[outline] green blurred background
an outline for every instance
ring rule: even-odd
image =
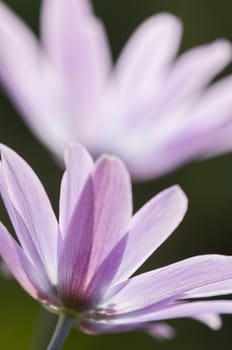
[[[149,269],[179,260],[193,255],[205,253],[217,253],[232,254],[232,185],[231,181],[232,167],[232,155],[228,154],[217,158],[188,165],[161,179],[143,184],[135,184],[134,189],[135,208],[139,207],[156,193],[167,186],[177,183],[181,185],[187,194],[190,201],[189,210],[183,224],[152,258],[145,264],[144,269]],[[220,37],[224,37],[232,41],[232,0],[197,0],[193,1],[179,0],[145,0],[141,1],[125,0],[94,0],[95,10],[105,23],[115,57],[130,34],[140,22],[149,16],[160,11],[169,11],[179,16],[184,21],[184,34],[181,50],[213,40]],[[74,330],[66,343],[64,350],[79,349],[85,350],[102,349],[151,349],[167,350],[172,349],[196,349],[200,350],[229,348],[231,337],[232,317],[225,316],[223,330],[216,332],[210,331],[204,326],[194,321],[188,320],[171,321],[177,330],[177,337],[174,341],[159,342],[140,332],[102,336],[88,336]],[[37,336],[36,327],[40,322],[49,332],[49,326],[45,323],[44,318],[48,320],[48,324],[52,325],[54,320],[50,315],[41,315],[40,306],[26,295],[14,280],[0,277],[0,349],[36,349],[35,344],[46,339],[45,335]],[[32,166],[43,181],[57,210],[59,182],[62,172],[57,166],[48,152],[33,136],[21,120],[15,109],[3,93],[0,97],[1,124],[0,131],[0,140],[17,150]],[[5,0],[37,33],[40,1],[24,0]],[[5,211],[1,205],[0,214],[2,221],[7,222]],[[225,73],[231,73],[230,66]],[[38,342],[32,339],[37,337]]]

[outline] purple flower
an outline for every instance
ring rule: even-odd
[[[94,15],[88,0],[43,0],[41,19],[41,44],[27,26],[9,10],[7,6],[0,2],[0,78],[3,85],[35,134],[61,159],[65,145],[70,141],[77,140],[85,145],[92,154],[96,157],[105,152],[118,155],[123,159],[134,178],[140,180],[161,175],[193,159],[206,157],[231,150],[232,116],[232,76],[208,86],[211,81],[231,60],[231,44],[224,40],[219,40],[207,45],[194,48],[176,58],[182,32],[180,20],[173,15],[163,13],[149,18],[138,28],[124,48],[113,70],[110,52],[102,23]]]
[[[102,157],[94,164],[90,156],[81,146],[73,145],[68,148],[65,159],[66,169],[61,183],[59,221],[56,217],[43,187],[31,168],[13,151],[2,145],[1,150],[0,175],[0,192],[16,233],[17,241],[10,235],[4,226],[0,224],[0,253],[13,274],[24,289],[48,309],[59,314],[70,315],[75,318],[78,325],[84,332],[95,333],[114,332],[146,327],[148,322],[181,317],[189,317],[196,318],[216,328],[214,313],[232,313],[232,301],[206,301],[186,302],[200,289],[208,289],[203,296],[212,295],[219,286],[232,279],[231,257],[216,255],[204,255],[191,258],[132,277],[144,262],[168,237],[180,223],[186,211],[187,203],[185,195],[177,185],[163,191],[153,198],[132,217],[131,183],[127,172],[120,160],[112,157]],[[153,333],[168,337],[167,327],[161,323],[153,329]]]

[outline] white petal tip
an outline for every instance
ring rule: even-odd
[[[170,194],[175,195],[177,204],[183,208],[186,213],[188,206],[188,200],[187,196],[180,186],[178,185],[173,185],[168,189],[166,190],[170,191]]]
[[[149,18],[144,22],[144,25],[151,26],[156,25],[154,26],[159,26],[161,31],[164,31],[171,34],[176,33],[176,35],[181,36],[182,31],[183,27],[181,20],[177,17],[170,13],[162,12]]]
[[[232,59],[232,44],[228,41],[224,39],[218,39],[211,44],[213,49],[215,50],[215,55],[217,54],[221,59],[222,60],[226,63],[228,62],[229,63]]]

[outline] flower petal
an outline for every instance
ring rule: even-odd
[[[232,294],[232,279],[229,279],[227,280],[214,283],[204,286],[194,289],[186,293],[185,296],[187,298],[195,298],[208,297],[222,295]]]
[[[227,151],[231,151],[232,147],[231,137],[232,131],[232,120],[231,116],[232,102],[232,80],[230,76],[222,80],[213,84],[205,93],[198,102],[189,107],[186,111],[188,118],[183,119],[179,126],[177,126],[175,132],[168,137],[160,149],[153,145],[153,151],[142,158],[144,166],[141,163],[141,168],[145,168],[147,177],[154,175],[160,176],[164,173],[169,171],[185,162],[198,158],[213,156]],[[151,162],[150,159],[157,159],[157,162]],[[153,164],[157,164],[155,168]]]
[[[72,134],[72,129],[68,129],[67,122],[65,125],[65,108],[62,96],[62,88],[55,73],[48,63],[39,46],[38,40],[26,25],[1,1],[0,4],[0,39],[1,43],[0,52],[0,78],[1,82],[8,92],[12,99],[35,134],[57,154],[60,155],[67,140]]]
[[[220,329],[222,325],[222,321],[221,317],[217,314],[216,313],[212,313],[208,312],[210,313],[206,313],[195,316],[192,318],[204,324],[213,330],[218,330]]]
[[[129,229],[128,241],[126,247],[120,267],[115,277],[114,282],[117,283],[126,279],[132,275],[157,248],[164,242],[180,223],[187,209],[187,198],[181,189],[177,186],[173,186],[161,192],[152,199],[137,212],[133,217],[130,224]]]
[[[60,200],[60,211],[59,222],[62,234],[65,235],[66,231],[68,228],[74,211],[80,197],[82,191],[87,180],[91,173],[93,166],[93,161],[88,153],[81,145],[77,145],[73,144],[67,150],[65,154],[66,172],[64,173],[61,185]]]
[[[232,272],[231,267],[232,258],[218,255],[203,255],[188,259],[139,275],[122,284],[122,288],[112,296],[103,302],[102,308],[107,308],[107,305],[110,305],[110,309],[115,309],[116,314],[131,312],[148,307],[152,305],[159,307],[168,300],[173,300],[186,298],[186,293],[194,288],[206,286],[214,283],[231,279]]]
[[[193,112],[188,121],[186,122],[182,131],[182,135],[179,136],[180,142],[184,135],[189,139],[193,140],[194,145],[192,158],[214,156],[226,152],[231,151],[232,147],[231,137],[232,133],[232,120],[231,116],[232,102],[232,77],[228,75],[228,77],[213,84],[207,91],[201,99],[197,107]]]
[[[112,251],[121,241],[127,232],[130,219],[132,215],[132,200],[131,185],[129,175],[123,164],[117,158],[109,157],[104,157],[97,162],[93,176],[95,200],[94,209],[95,220],[94,221],[94,226],[93,247],[91,255],[88,276],[89,274],[89,283],[92,279],[94,275],[97,279],[98,268],[101,272],[101,265]],[[102,277],[103,278],[108,274],[105,272]],[[112,264],[108,265],[112,268]],[[122,248],[125,246],[122,243]],[[101,284],[99,280],[99,287]]]
[[[131,215],[132,207],[130,180],[127,171],[119,160],[109,157],[105,157],[98,161],[92,174],[88,179],[83,189],[78,203],[74,211],[70,225],[64,239],[60,260],[59,271],[60,288],[62,291],[62,297],[66,302],[71,302],[77,309],[79,305],[73,304],[75,298],[83,304],[98,297],[106,287],[112,279],[118,267],[125,244],[126,235],[125,234]]]
[[[155,322],[157,323],[148,324],[144,329],[148,334],[156,338],[163,340],[173,339],[176,335],[176,332],[174,328],[168,324],[167,323]]]
[[[168,324],[163,322],[148,323],[147,321],[143,322],[136,322],[136,317],[130,318],[125,323],[124,317],[127,318],[126,316],[115,319],[111,318],[104,320],[99,321],[91,319],[85,319],[81,320],[80,325],[81,330],[88,334],[102,334],[122,332],[126,332],[131,331],[136,329],[145,331],[147,333],[152,337],[164,340],[172,339],[176,336],[176,332],[174,328]],[[222,322],[221,317],[217,314],[208,312],[203,314],[190,316],[190,318],[200,322],[204,324],[213,330],[218,330],[222,327]],[[151,317],[149,314],[149,321],[155,320],[154,313]],[[222,310],[224,312],[224,304]],[[230,309],[231,311],[231,305],[229,305]],[[188,317],[187,315],[182,317]]]
[[[32,297],[41,301],[54,303],[55,298],[51,292],[51,286],[48,281],[47,276],[43,274],[43,272],[34,267],[24,254],[22,249],[18,245],[8,232],[4,226],[0,222],[0,254],[3,258],[9,268],[14,276],[20,284]]]
[[[149,110],[148,116],[143,118],[145,123],[146,120],[150,129],[152,124],[157,130],[157,123],[162,134],[162,129],[166,130],[166,124],[171,123],[171,130],[175,124],[180,127],[175,127],[174,130],[183,129],[183,125],[188,124],[189,119],[194,119],[191,114],[195,115],[194,111],[201,105],[201,99],[198,104],[199,95],[203,94],[203,90],[210,82],[232,59],[232,46],[227,40],[218,40],[210,44],[199,46],[188,51],[179,57],[170,69],[170,71],[165,78],[165,83],[161,93],[154,101]],[[202,115],[199,119],[199,124],[204,123],[210,116],[203,118]],[[186,119],[186,112],[190,116]],[[186,109],[185,105],[188,107],[189,111]],[[180,113],[183,109],[184,113]],[[177,114],[173,112],[177,110]]]
[[[34,244],[40,257],[43,262],[52,284],[56,284],[57,278],[57,251],[58,227],[56,219],[49,200],[43,187],[39,180],[33,171],[24,160],[6,146],[1,145],[2,171],[7,190],[11,203],[15,208],[24,222],[30,234]]]
[[[181,23],[175,16],[163,13],[152,17],[144,22],[135,32],[132,36],[122,52],[116,65],[117,81],[118,82],[121,94],[128,97],[128,92],[131,96],[131,88],[134,92],[137,86],[139,88],[149,81],[153,80],[153,88],[156,92],[156,80],[169,66],[177,51],[179,44],[181,33]]]
[[[231,149],[231,131],[221,130],[222,138],[219,134],[220,129],[226,121],[230,120],[229,110],[231,110],[231,90],[228,83],[222,94],[223,88],[217,89],[220,94],[213,94],[217,97],[213,101],[207,92],[203,95],[203,91],[213,77],[225,67],[231,59],[232,52],[230,43],[224,40],[217,40],[211,44],[198,47],[191,50],[181,56],[169,67],[167,72],[160,79],[160,85],[156,92],[156,85],[152,82],[145,87],[140,84],[138,96],[133,92],[134,101],[127,94],[125,103],[117,113],[121,118],[117,128],[113,125],[110,136],[106,142],[108,148],[113,145],[111,140],[115,132],[119,140],[114,147],[117,153],[122,156],[134,177],[141,179],[162,175],[185,162],[208,153],[212,148],[212,154],[219,146],[223,153],[223,148]],[[207,90],[213,90],[218,83]]]
[[[166,307],[162,310],[152,313],[145,313],[138,317],[137,321],[143,322],[150,321],[154,317],[155,320],[160,320],[178,318],[188,317],[193,318],[198,317],[199,314],[209,313],[224,314],[232,314],[232,301],[200,301],[198,302],[188,302],[178,303],[174,305],[170,305],[169,307]],[[128,321],[125,320],[127,324]]]
[[[192,95],[198,95],[207,84],[227,65],[228,65],[232,58],[232,48],[230,43],[225,40],[218,40],[210,44],[197,47],[190,50],[179,57],[173,66],[166,83],[166,87],[163,92],[163,97],[162,103],[167,102],[162,106],[165,108],[170,108],[174,103],[178,103],[182,100]]]
[[[84,123],[84,116],[86,117],[89,112],[94,110],[98,99],[106,82],[111,66],[111,62],[110,53],[106,36],[104,29],[100,21],[96,18],[92,12],[88,1],[78,0],[69,0],[68,5],[66,0],[45,0],[43,4],[41,21],[43,42],[49,54],[62,76],[67,88],[67,97],[73,105],[76,120],[81,119],[81,123],[78,123],[78,131]]]
[[[131,170],[140,180],[154,176],[158,177],[168,172],[186,162],[194,159],[216,155],[225,152],[231,151],[232,147],[231,134],[232,136],[232,120],[231,116],[232,102],[232,80],[230,76],[220,81],[215,83],[202,95],[200,100],[193,101],[189,104],[187,103],[185,107],[184,113],[175,112],[174,108],[171,109],[168,119],[163,118],[159,126],[159,133],[150,134],[149,139],[152,140],[148,148],[144,150],[144,155],[137,158],[135,157],[131,163]],[[188,114],[188,118],[184,117]]]
[[[101,320],[87,319],[83,319],[80,324],[81,329],[85,332],[91,334],[112,333],[130,331],[136,329],[144,330],[154,337],[164,339],[172,339],[175,335],[175,331],[172,327],[165,323],[160,322],[152,323],[147,323],[152,321],[179,318],[191,318],[204,323],[212,329],[217,330],[220,328],[221,324],[220,316],[216,315],[219,313],[230,314],[232,313],[232,301],[202,301],[200,302],[179,302],[175,304],[167,304],[163,306],[163,308],[157,310],[155,305],[143,311],[136,312],[118,316],[107,316],[104,320],[104,316]]]
[[[141,323],[135,324],[121,324],[123,325],[111,323],[111,319],[110,322],[105,321],[98,321],[91,319],[84,319],[80,321],[79,326],[79,327],[84,333],[93,335],[98,334],[119,333],[131,331],[137,328],[143,327],[145,323],[139,324]]]
[[[61,298],[65,304],[72,308],[77,308],[86,303],[84,302],[88,302],[85,291],[85,282],[88,274],[89,260],[91,252],[93,239],[94,211],[94,195],[93,182],[91,177],[89,177],[85,184],[79,199],[73,212],[70,222],[63,240],[61,238],[60,247],[58,274],[58,290]]]
[[[103,326],[110,323],[112,329],[117,327],[129,326],[132,328],[133,326],[140,325],[146,322],[165,320],[169,319],[186,318],[193,318],[198,317],[198,315],[210,313],[219,314],[232,314],[232,301],[208,301],[186,302],[179,302],[171,304],[167,303],[160,308],[154,305],[149,308],[136,312],[113,317],[109,317],[101,321]]]
[[[5,181],[2,167],[2,163],[0,163],[0,193],[6,209],[10,218],[12,224],[21,246],[25,254],[35,265],[41,269],[44,268],[40,257],[37,251],[29,231],[21,216],[12,204],[7,188],[7,185]]]

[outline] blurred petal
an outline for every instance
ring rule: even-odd
[[[181,261],[134,277],[122,284],[122,289],[117,292],[107,300],[104,301],[105,308],[109,304],[118,314],[122,313],[131,312],[154,305],[157,308],[168,300],[184,299],[185,293],[192,289],[209,285],[215,282],[219,282],[227,279],[231,279],[232,272],[231,267],[232,258],[218,255],[202,255]]]
[[[186,162],[191,160],[219,154],[225,152],[232,150],[232,143],[231,139],[232,131],[232,79],[229,77],[212,85],[197,103],[187,106],[184,116],[188,114],[188,118],[180,118],[178,125],[173,118],[171,123],[171,117],[175,114],[173,109],[169,121],[166,125],[166,137],[162,128],[162,124],[159,125],[160,131],[155,138],[154,132],[153,143],[149,145],[150,150],[144,150],[144,156],[134,160],[131,169],[135,175],[137,171],[137,177],[146,179],[152,176],[160,176],[168,172]],[[161,143],[157,142],[159,134],[161,137]]]
[[[173,59],[178,49],[181,35],[181,23],[175,16],[163,13],[152,17],[145,21],[134,33],[126,45],[120,56],[116,67],[117,77],[117,81],[119,84],[120,92],[127,96],[138,87],[139,88],[149,81],[153,82],[153,88],[156,92],[156,78],[163,74],[169,66]]]
[[[100,21],[96,18],[92,12],[88,1],[78,0],[61,0],[45,0],[43,3],[41,24],[42,26],[42,35],[44,44],[51,58],[60,72],[68,89],[66,97],[70,99],[74,106],[75,118],[79,119],[78,130],[82,127],[84,121],[83,119],[92,108],[94,108],[105,84],[111,68],[111,58],[105,31]]]
[[[165,101],[169,102],[163,106],[164,108],[179,102],[190,95],[198,95],[205,86],[227,65],[228,65],[232,58],[232,48],[230,42],[223,40],[218,40],[210,44],[197,47],[190,50],[178,58],[171,71],[166,83],[166,87],[164,90]]]
[[[59,81],[53,70],[48,64],[40,49],[37,39],[27,26],[2,2],[0,2],[0,39],[1,43],[0,52],[0,79],[2,83],[32,129],[55,153],[60,155],[63,151],[64,144],[73,136],[70,128],[65,124],[64,109],[65,109],[62,94],[62,89]]]
[[[150,335],[161,340],[165,340],[172,339],[176,336],[176,332],[174,328],[166,323],[161,323],[155,323],[149,324],[143,329]]]
[[[174,186],[161,192],[153,198],[134,215],[129,226],[129,231],[128,240],[121,264],[117,273],[114,281],[118,283],[130,277],[142,264],[169,236],[181,222],[187,209],[187,198],[181,189],[177,186]]]
[[[202,130],[209,134],[212,129],[216,131],[218,127],[230,124],[232,123],[231,119],[232,97],[232,91],[231,93],[232,85],[232,77],[230,76],[222,80],[213,84],[202,97],[196,109],[192,115],[189,122],[186,126],[194,127],[194,130]]]
[[[66,172],[64,173],[61,185],[60,198],[60,214],[59,221],[62,235],[63,234],[64,236],[66,231],[69,226],[72,216],[86,182],[90,175],[93,167],[93,162],[90,156],[86,150],[80,145],[74,145],[76,144],[70,146],[67,150],[65,154]]]
[[[39,255],[43,262],[51,282],[55,284],[57,280],[57,253],[58,225],[53,210],[45,191],[39,180],[33,171],[22,158],[19,157],[16,153],[5,146],[1,145],[2,171],[7,188],[10,200],[13,205],[23,220],[30,234]]]
[[[121,116],[121,123],[116,129],[114,124],[111,133],[106,142],[106,147],[112,147],[112,140],[116,132],[118,141],[114,146],[114,151],[122,156],[134,177],[141,180],[161,175],[179,166],[183,163],[198,157],[210,150],[211,147],[223,151],[223,147],[231,150],[231,143],[230,139],[231,131],[227,132],[225,128],[221,129],[225,122],[232,119],[227,111],[231,110],[231,90],[228,84],[223,92],[215,94],[215,100],[210,103],[211,99],[207,91],[203,96],[203,91],[210,82],[231,60],[231,45],[226,40],[219,40],[210,44],[192,49],[185,53],[172,64],[164,76],[160,78],[158,91],[156,86],[152,81],[144,87],[139,84],[139,92],[136,96],[136,88],[133,88],[133,97],[131,93],[132,86],[128,91],[127,99],[121,107],[121,111],[117,111],[117,115]],[[217,82],[208,91],[213,90]],[[135,74],[136,79],[139,74]]]
[[[197,105],[188,112],[189,116],[183,120],[176,132],[167,139],[162,149],[153,153],[153,157],[159,157],[160,160],[158,168],[161,174],[179,166],[184,162],[195,159],[198,157],[203,157],[215,155],[225,152],[231,151],[232,147],[231,137],[232,133],[232,80],[230,75],[229,77],[213,84],[201,98]],[[157,171],[150,161],[150,171],[148,176]],[[152,158],[151,153],[143,162],[149,165],[148,160]]]
[[[132,145],[131,150],[126,159],[134,176],[144,179],[154,176],[159,176],[184,163],[198,157],[216,144],[215,149],[217,149],[220,128],[231,119],[232,99],[231,95],[230,82],[224,83],[220,82],[212,85],[203,95],[203,90],[210,81],[231,59],[231,46],[226,40],[219,40],[211,44],[195,48],[182,55],[173,66],[165,78],[165,82],[163,87],[156,98],[147,90],[146,95],[150,94],[150,102],[144,101],[141,93],[136,100],[136,108],[132,109],[129,114],[133,116],[134,124],[128,123],[127,132],[133,127],[133,133],[137,138],[131,138]],[[126,144],[119,151],[125,156],[129,150]],[[225,128],[221,133],[225,136]],[[140,142],[146,139],[145,143]],[[136,153],[132,151],[136,148]]]
[[[155,126],[155,143],[159,134],[159,129],[162,135],[169,124],[171,124],[170,128],[174,130],[182,129],[191,117],[192,113],[201,105],[200,94],[202,94],[204,99],[203,91],[210,82],[232,59],[232,48],[230,43],[225,40],[218,40],[212,43],[192,49],[178,58],[164,78],[164,82],[161,90],[158,94],[154,94],[154,87],[152,83],[145,93],[150,96],[150,101],[148,106],[144,105],[143,95],[137,96],[136,106],[141,116],[142,111],[140,104],[144,107],[142,122],[150,128]],[[198,118],[200,122],[204,123],[204,118]],[[230,88],[224,91],[228,94]],[[137,114],[135,109],[133,115],[136,116]],[[219,110],[216,115],[220,116]],[[206,121],[211,117],[207,116]],[[180,113],[182,111],[185,113]],[[157,126],[159,127],[157,131]]]

